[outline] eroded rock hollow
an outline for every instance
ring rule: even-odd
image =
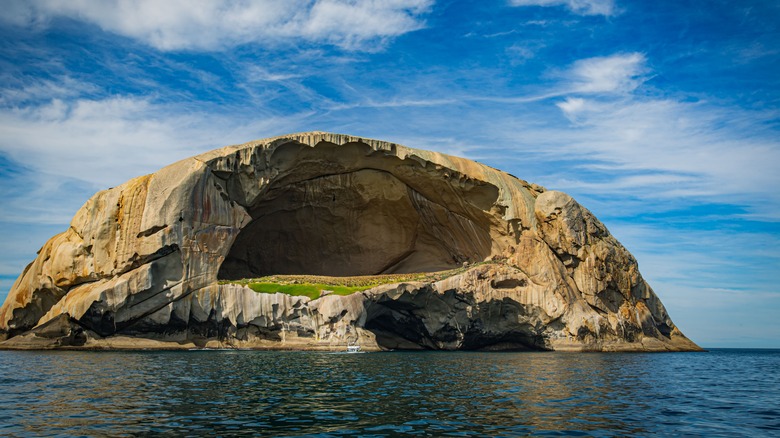
[[[343,349],[347,343],[359,343],[365,349],[509,349],[665,351],[699,349],[675,327],[656,295],[639,274],[636,261],[591,213],[563,192],[550,191],[476,162],[390,143],[336,134],[313,132],[268,139],[208,152],[94,195],[77,213],[67,231],[50,239],[18,278],[0,312],[3,348],[185,348],[200,346],[295,349]],[[349,295],[325,294],[319,299],[259,292],[229,281],[279,274],[347,276],[429,272],[451,270],[446,278],[381,285]]]
[[[358,142],[340,145],[324,142],[314,148],[296,143],[283,144],[270,155],[270,165],[280,173],[255,199],[244,201],[252,220],[240,231],[218,275],[226,279],[245,278],[271,274],[368,275],[386,273],[433,271],[459,266],[464,262],[481,261],[491,254],[491,215],[485,212],[496,200],[499,192],[495,186],[478,181],[450,184],[446,168],[427,168],[424,162],[401,159]]]

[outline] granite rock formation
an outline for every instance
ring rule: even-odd
[[[564,193],[548,190],[473,161],[385,142],[314,131],[221,148],[183,161],[96,194],[78,211],[66,231],[49,239],[16,281],[0,312],[1,348],[179,348],[224,346],[283,349],[343,349],[348,342],[358,342],[366,349],[513,349],[675,351],[700,349],[675,327],[657,296],[639,274],[636,260],[588,210]],[[343,276],[430,271],[466,267],[444,280],[384,285],[348,296],[328,295],[317,299],[279,294],[257,293],[244,286],[220,281],[274,274],[303,274]]]

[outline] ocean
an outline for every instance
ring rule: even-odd
[[[715,349],[705,353],[558,353],[396,352],[355,354],[308,352],[222,351],[178,351],[97,352],[77,351],[31,352],[0,351],[0,436],[133,436],[155,434],[174,436],[480,436],[780,436],[780,350]]]

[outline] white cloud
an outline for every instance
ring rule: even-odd
[[[647,79],[646,57],[640,53],[629,53],[627,54],[617,54],[605,57],[597,57],[580,60],[574,63],[570,69],[563,75],[570,83],[571,91],[582,93],[612,93],[625,94],[633,91]]]
[[[575,62],[567,69],[549,74],[556,79],[556,83],[540,93],[522,96],[507,97],[483,96],[463,96],[464,100],[522,104],[543,101],[553,98],[575,94],[608,97],[620,97],[629,95],[647,80],[649,71],[646,65],[646,57],[640,53],[628,53],[582,59]],[[567,116],[574,116],[573,111],[582,109],[585,102],[580,99],[569,98],[566,102],[557,104],[561,108],[568,108]],[[506,52],[511,53],[511,46]]]
[[[12,109],[0,109],[0,151],[24,166],[51,178],[63,177],[72,178],[103,188],[121,183],[130,178],[154,171],[163,166],[195,154],[232,143],[239,143],[292,129],[296,114],[285,119],[254,112],[254,123],[250,124],[248,119],[237,118],[235,114],[212,114],[195,112],[188,108],[155,103],[147,98],[118,96],[100,100],[76,99],[69,102],[55,99],[45,104]]]
[[[310,39],[321,40],[348,47],[359,47],[363,41],[378,37],[383,38],[395,36],[422,28],[422,23],[417,17],[427,11],[432,4],[431,0],[369,0],[365,1],[349,0],[317,0],[311,8],[308,16],[299,21],[295,21],[287,25],[291,36],[300,30]]]
[[[2,80],[6,85],[0,89],[0,105],[16,105],[31,101],[72,98],[84,94],[97,91],[98,87],[92,84],[79,81],[67,76],[58,78],[58,80],[37,80],[33,82],[16,86],[10,85],[12,78],[7,77],[3,77]]]
[[[284,82],[293,79],[301,78],[303,75],[295,73],[279,72],[274,72],[262,67],[254,65],[250,65],[245,68],[244,76],[248,82],[252,83],[255,82]]]
[[[557,104],[567,118],[577,122],[565,131],[559,129],[556,133],[562,142],[559,150],[588,161],[602,163],[609,168],[595,170],[611,178],[590,184],[579,181],[558,181],[567,188],[587,187],[604,193],[628,190],[634,194],[652,198],[698,198],[749,206],[752,212],[769,217],[780,217],[780,196],[774,188],[780,187],[780,175],[775,171],[780,159],[780,141],[760,121],[771,120],[773,114],[763,114],[735,108],[720,108],[701,103],[690,103],[664,99],[623,99],[604,101],[570,98]],[[638,178],[635,172],[641,172],[643,176]]]
[[[574,13],[581,15],[602,15],[609,16],[614,15],[618,12],[615,7],[614,0],[510,0],[511,6],[564,6]]]
[[[350,49],[372,50],[385,40],[423,27],[422,15],[430,9],[434,0],[259,0],[253,1],[239,0],[219,1],[201,0],[107,0],[103,1],[83,0],[41,0],[35,2],[13,1],[7,6],[9,13],[3,14],[1,19],[21,26],[43,26],[52,19],[62,17],[93,23],[107,31],[139,40],[161,50],[218,50],[246,43],[272,44],[284,40],[298,40],[324,42]]]
[[[183,158],[176,154],[170,154],[171,148],[182,143],[176,137],[177,130],[182,137],[190,134],[185,129],[197,125],[186,117],[165,116],[145,98],[113,97],[105,100],[76,99],[70,102],[55,99],[44,105],[0,110],[0,148],[15,160],[32,168],[66,176],[75,175],[100,185],[115,184],[144,172],[151,171],[149,163],[160,162],[153,155],[162,155],[161,159]]]
[[[780,218],[780,195],[773,189],[780,186],[780,175],[774,169],[780,161],[780,143],[770,124],[777,114],[699,102],[687,102],[670,98],[652,98],[634,93],[649,77],[646,57],[638,52],[579,60],[560,75],[559,96],[566,98],[555,104],[571,123],[567,128],[556,127],[547,134],[558,140],[546,152],[551,155],[564,153],[573,159],[581,160],[584,175],[598,176],[590,182],[582,178],[571,178],[571,171],[553,181],[555,186],[567,190],[635,197],[684,203],[694,199],[698,202],[720,202],[747,207],[752,215],[770,220]]]
[[[586,101],[581,98],[569,97],[564,101],[556,104],[564,113],[570,120],[576,120],[577,114],[581,112],[585,109],[586,105]]]
[[[521,44],[514,44],[506,49],[505,52],[513,65],[523,64],[528,61],[536,57],[538,51],[544,47],[544,43],[540,41],[526,41]]]

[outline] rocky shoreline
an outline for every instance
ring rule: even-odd
[[[485,264],[433,283],[417,282],[382,285],[347,296],[330,295],[314,300],[282,294],[257,293],[245,286],[220,284],[208,299],[232,296],[232,300],[214,301],[215,308],[192,310],[203,297],[198,294],[175,305],[191,309],[188,321],[161,320],[156,326],[132,327],[104,337],[67,315],[62,314],[29,332],[0,343],[0,349],[153,350],[227,349],[331,351],[344,351],[349,344],[359,344],[363,351],[412,350],[554,351],[700,351],[698,347],[679,333],[665,340],[653,325],[624,321],[613,326],[601,325],[598,332],[582,331],[563,338],[555,332],[554,318],[542,310],[517,301],[525,280],[521,271],[505,264]],[[196,316],[209,314],[205,320]],[[468,288],[472,293],[458,292]]]

